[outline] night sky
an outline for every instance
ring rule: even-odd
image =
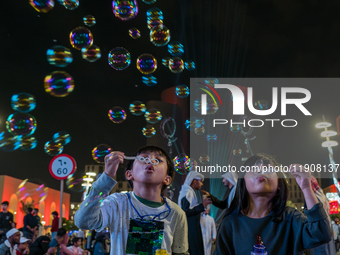
[[[116,150],[131,154],[147,142],[140,130],[146,125],[143,116],[133,116],[128,110],[131,101],[159,101],[163,90],[182,84],[190,85],[190,77],[208,77],[337,78],[340,73],[340,19],[339,15],[340,3],[336,1],[272,1],[222,0],[218,1],[186,0],[158,1],[150,6],[138,0],[139,14],[131,21],[123,21],[115,17],[112,11],[111,1],[80,0],[80,6],[74,10],[67,10],[57,2],[53,10],[47,13],[39,13],[32,8],[28,1],[6,1],[1,4],[0,46],[0,131],[6,131],[6,118],[14,112],[11,107],[11,96],[23,92],[35,95],[37,107],[30,113],[37,119],[37,129],[34,135],[39,145],[31,151],[0,152],[1,165],[0,173],[46,185],[55,189],[59,189],[59,182],[51,177],[47,168],[52,157],[44,153],[44,144],[52,138],[53,134],[60,131],[68,131],[72,138],[70,144],[66,145],[63,152],[73,156],[77,163],[77,176],[83,176],[85,164],[98,164],[92,159],[91,150],[99,144],[106,143]],[[314,125],[322,119],[322,113],[335,128],[335,118],[340,115],[340,88],[334,84],[330,86],[321,85],[310,87],[313,99],[307,105],[314,116],[301,119],[299,127],[283,134],[281,129],[270,130],[268,152],[277,156],[279,161],[287,164],[292,161],[328,163],[328,152],[319,145],[323,141]],[[180,41],[184,46],[183,60],[193,60],[196,64],[196,70],[175,74],[161,64],[163,57],[170,57],[166,46],[156,47],[149,40],[149,30],[146,24],[146,11],[152,7],[158,7],[163,11],[164,23],[170,30],[172,41]],[[70,45],[69,34],[71,30],[83,25],[83,17],[89,14],[95,16],[97,24],[90,28],[94,38],[94,44],[101,48],[102,57],[92,64],[82,59],[81,53]],[[74,77],[75,90],[64,98],[54,97],[45,92],[43,84],[45,76],[56,70],[66,71]],[[136,68],[136,58],[143,53],[154,54],[159,64],[154,76],[159,80],[157,85],[149,87],[142,83],[142,75]],[[46,50],[55,45],[62,45],[72,50],[73,61],[68,67],[57,67],[49,64],[46,59]],[[124,47],[132,54],[131,65],[123,71],[114,70],[107,63],[107,53],[114,47]],[[114,106],[122,106],[127,112],[127,118],[121,125],[111,122],[106,113]],[[135,40],[130,37],[128,31],[133,26],[141,31],[141,38]],[[188,141],[189,131],[176,142],[179,148]],[[268,98],[271,92],[259,86],[256,93]],[[164,115],[171,116],[178,114],[178,109],[172,108]],[[72,194],[71,200],[78,200],[81,194],[65,189]],[[165,139],[157,132],[157,140],[166,145]],[[325,180],[323,186],[329,185]]]

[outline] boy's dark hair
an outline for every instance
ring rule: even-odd
[[[80,240],[82,239],[79,237],[74,237],[72,240],[72,244],[74,245],[76,243]]]
[[[246,213],[248,211],[250,204],[246,187],[245,178],[244,180],[245,172],[240,174],[237,184],[235,195],[235,197],[227,211],[225,216],[231,214],[236,215],[242,212]],[[276,172],[278,176],[278,189],[276,194],[269,203],[268,206],[272,205],[272,210],[275,217],[281,217],[286,207],[286,203],[288,198],[288,187],[287,182],[283,173],[281,172]],[[244,164],[245,167],[249,166],[250,167],[255,165],[258,160],[263,160],[263,162],[268,163],[274,166],[279,166],[278,162],[271,156],[263,153],[260,153],[250,157]]]
[[[4,201],[0,204],[2,205],[6,205],[9,206],[9,202],[8,201]]]
[[[63,228],[59,228],[56,235],[60,237],[62,237],[66,235],[67,231]]]
[[[52,211],[54,212],[50,213],[56,216],[58,216],[58,212],[56,211]]]
[[[39,212],[39,209],[37,208],[32,209],[35,210],[37,212]]]
[[[143,153],[148,152],[157,152],[159,153],[166,158],[167,168],[167,175],[171,177],[173,181],[175,173],[175,169],[172,161],[166,152],[161,148],[157,146],[152,145],[148,145],[148,146],[141,147],[134,156],[137,156]],[[134,161],[132,160],[128,163],[126,171],[127,170],[132,170]],[[131,180],[127,180],[132,189],[133,187],[133,183]],[[166,189],[167,185],[163,185],[162,187],[162,191],[164,191]]]
[[[30,214],[33,210],[31,207],[28,207],[27,210]]]

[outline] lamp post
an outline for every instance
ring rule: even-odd
[[[336,186],[338,195],[340,195],[340,187],[339,182],[336,175],[337,171],[337,167],[336,169],[334,158],[333,151],[332,147],[339,145],[337,141],[330,140],[330,137],[336,136],[337,134],[337,132],[330,130],[327,128],[331,126],[331,123],[325,121],[324,115],[323,118],[324,121],[316,124],[316,128],[324,129],[325,130],[321,132],[321,136],[326,138],[326,142],[325,140],[322,144],[322,147],[324,147],[328,149],[329,155],[329,159],[333,169],[332,174],[333,181],[335,186]]]

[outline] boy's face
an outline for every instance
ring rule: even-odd
[[[18,245],[18,249],[21,251],[23,251],[28,247],[28,243],[26,241],[25,243],[21,243]]]
[[[158,185],[163,186],[163,184],[168,185],[171,183],[171,177],[167,175],[167,166],[166,157],[162,156],[159,152],[143,152],[137,156],[143,157],[147,157],[150,159],[158,159],[159,163],[157,165],[153,165],[150,163],[140,162],[137,158],[133,164],[133,169],[126,172],[126,177],[128,180],[132,180],[134,184],[137,183],[141,184]]]
[[[6,204],[2,204],[1,207],[2,205],[2,209],[3,211],[7,211],[8,205]]]

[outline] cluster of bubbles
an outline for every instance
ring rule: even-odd
[[[111,50],[108,55],[108,62],[110,66],[116,70],[120,71],[125,69],[130,65],[131,61],[131,56],[130,54],[125,48],[121,47],[116,47]]]
[[[126,119],[127,115],[125,111],[122,107],[116,106],[112,108],[111,108],[108,113],[109,119],[113,122],[117,124],[119,124],[123,122]]]
[[[28,180],[29,179],[25,179],[18,187],[16,194],[19,200],[23,200],[38,193],[39,197],[39,200],[34,202],[36,203],[34,204],[38,204],[44,201],[46,198],[48,194],[48,187],[44,187],[46,186],[43,184],[41,184],[38,188],[32,189],[28,189],[28,185],[26,185]]]
[[[68,73],[64,71],[55,71],[45,77],[44,82],[44,87],[46,92],[55,97],[64,97],[70,94],[74,89],[74,81],[72,76]]]
[[[176,95],[180,98],[184,98],[189,96],[190,92],[189,87],[185,85],[178,85],[175,90]]]
[[[152,75],[146,75],[142,77],[142,82],[146,85],[151,87],[152,86],[153,86],[157,84],[157,78]]]
[[[98,163],[105,163],[104,160],[105,156],[111,153],[112,152],[112,148],[109,145],[105,144],[100,144],[93,148],[92,153],[92,158]]]
[[[33,149],[37,146],[37,142],[36,138],[31,136],[35,133],[37,126],[37,122],[34,116],[28,113],[35,109],[36,105],[36,101],[34,96],[28,93],[19,93],[13,95],[11,99],[11,105],[12,109],[16,112],[9,115],[6,121],[6,129],[9,133],[1,132],[0,135],[0,149],[4,151],[9,152],[19,149],[26,151]]]
[[[144,116],[147,122],[153,124],[157,123],[158,122],[162,119],[162,115],[161,113],[158,109],[152,108],[152,109],[145,111],[145,112]]]
[[[138,5],[136,0],[113,0],[112,3],[113,12],[116,17],[123,21],[127,21],[132,19],[136,17],[138,13]]]
[[[180,154],[173,159],[174,167],[176,172],[183,175],[192,170],[194,170],[197,163],[196,161],[191,159],[186,155],[183,153]]]
[[[62,153],[65,145],[69,144],[71,140],[71,138],[70,134],[66,131],[62,131],[55,133],[50,141],[46,142],[44,146],[44,149],[46,153],[47,154],[54,157]]]
[[[149,125],[148,125],[142,129],[142,132],[145,137],[149,138],[155,135],[156,134],[156,130],[153,126]]]
[[[206,154],[202,155],[199,157],[199,159],[200,163],[205,164],[209,163],[210,161],[210,156]]]

